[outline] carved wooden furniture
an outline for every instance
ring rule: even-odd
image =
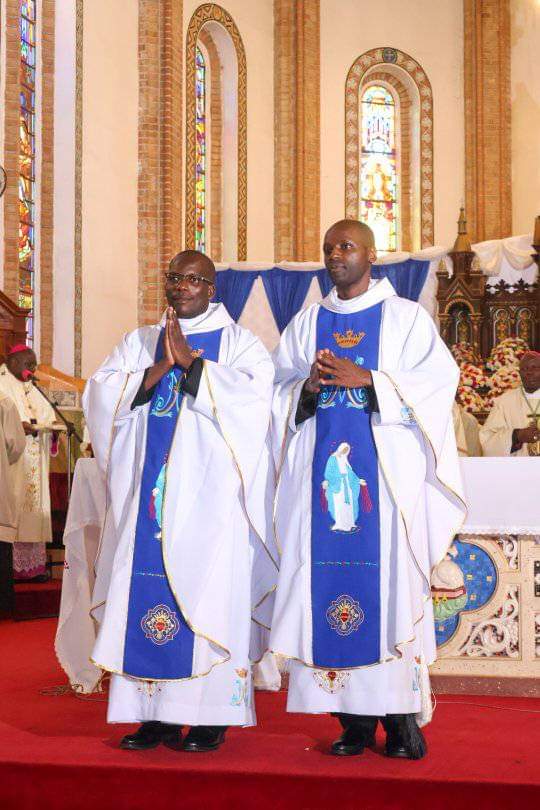
[[[461,342],[471,343],[480,357],[487,358],[492,348],[509,336],[523,338],[531,348],[539,349],[540,343],[540,284],[528,284],[520,279],[514,286],[502,281],[495,285],[489,285],[467,236],[465,214],[461,208],[457,239],[453,250],[449,255],[454,269],[451,277],[443,260],[437,273],[438,281],[437,296],[441,335],[448,346]],[[540,218],[537,218],[534,242],[535,252],[532,256],[540,269]]]

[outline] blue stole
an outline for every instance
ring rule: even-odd
[[[316,416],[316,431],[312,475],[311,582],[313,663],[322,668],[349,668],[377,663],[380,658],[380,535],[378,477],[378,460],[371,426],[372,400],[369,388],[350,389],[326,386],[319,395]],[[377,370],[382,307],[380,303],[357,313],[337,314],[321,307],[317,319],[317,351],[328,347],[336,356],[346,357],[369,370]]]
[[[163,499],[168,457],[173,440],[183,396],[182,383],[184,370],[176,366],[160,380],[153,393],[148,420],[146,445],[134,546],[123,664],[123,674],[146,679],[182,679],[192,675],[194,634],[187,624],[173,594],[165,570],[162,551],[162,519]],[[189,344],[197,355],[210,360],[218,360],[222,329],[190,335]],[[155,362],[163,358],[163,329],[155,353]],[[169,482],[169,488],[176,489],[175,482]]]

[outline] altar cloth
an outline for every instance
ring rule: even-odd
[[[464,524],[460,531],[461,535],[540,535],[540,457],[472,457],[460,459],[461,468],[468,511]]]

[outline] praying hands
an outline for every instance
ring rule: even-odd
[[[371,386],[373,384],[371,372],[358,366],[348,358],[342,358],[336,357],[329,349],[325,349],[318,352],[316,362],[319,378],[319,385],[335,386],[347,388],[355,388]]]

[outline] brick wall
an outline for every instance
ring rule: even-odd
[[[274,0],[275,139],[275,260],[317,261],[320,256],[320,0]]]
[[[466,205],[469,234],[473,242],[509,236],[512,230],[511,143],[510,72],[511,63],[510,12],[510,0],[464,0],[464,65],[465,97],[465,161]]]
[[[139,0],[139,121],[138,144],[139,166],[138,205],[139,218],[138,227],[139,301],[138,318],[140,325],[157,322],[164,307],[163,273],[169,260],[182,246],[181,224],[182,208],[181,194],[182,60],[182,0]]]

